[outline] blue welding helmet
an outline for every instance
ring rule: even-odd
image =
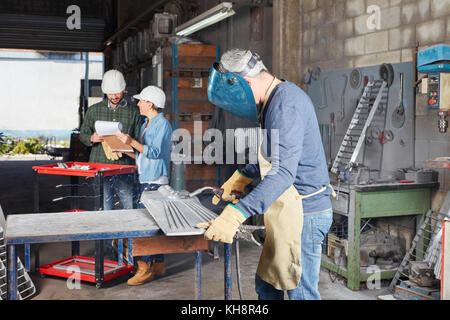
[[[220,63],[215,62],[213,65],[210,72],[207,88],[208,96],[209,101],[215,105],[241,118],[247,119],[254,122],[258,122],[258,113],[256,104],[253,93],[250,86],[244,78],[236,73],[228,72],[221,67]]]

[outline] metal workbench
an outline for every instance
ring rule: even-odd
[[[23,214],[7,215],[5,241],[7,246],[8,264],[8,299],[13,300],[17,299],[17,246],[44,243],[95,240],[96,254],[103,255],[104,240],[129,238],[128,261],[133,261],[133,240],[144,239],[143,237],[152,237],[162,239],[161,243],[164,243],[164,237],[170,242],[179,237],[165,237],[162,232],[148,212],[144,209],[97,211],[30,214]],[[167,248],[161,247],[160,252],[140,250],[140,255],[160,253],[195,252],[196,256],[196,269],[195,299],[201,299],[201,250],[204,250],[204,244],[197,246],[189,243],[189,245]],[[224,274],[225,278],[224,285],[224,293],[225,299],[231,299],[231,245],[224,243]],[[104,259],[95,259],[95,274],[96,282],[102,283],[104,274]],[[188,236],[183,237],[185,243]],[[29,266],[29,261],[25,264]],[[191,236],[194,238],[199,236]]]
[[[360,290],[360,281],[367,281],[374,273],[362,273],[360,267],[360,239],[361,219],[368,218],[378,218],[408,216],[417,216],[416,223],[417,228],[421,225],[424,217],[431,207],[431,189],[436,188],[440,185],[437,182],[433,183],[394,183],[363,185],[352,185],[340,183],[338,198],[332,198],[333,213],[346,216],[348,219],[348,247],[347,266],[346,268],[338,266],[324,254],[321,265],[326,268],[342,276],[347,279],[347,287],[352,290]],[[396,270],[383,270],[380,275],[380,279],[391,279],[394,277]],[[337,185],[333,185],[334,190],[338,190]]]

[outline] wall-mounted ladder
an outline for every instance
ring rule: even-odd
[[[355,164],[361,148],[365,142],[367,131],[377,111],[382,104],[387,104],[388,96],[388,90],[387,83],[382,80],[375,80],[367,83],[352,119],[330,171],[338,175],[341,169],[347,169],[351,167]]]

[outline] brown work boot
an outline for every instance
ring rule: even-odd
[[[141,285],[145,283],[154,279],[155,273],[154,273],[150,263],[146,263],[138,260],[137,262],[138,268],[134,276],[127,281],[127,284],[132,286]]]
[[[164,276],[166,271],[164,262],[153,262],[152,267],[153,273],[154,271],[155,276]]]

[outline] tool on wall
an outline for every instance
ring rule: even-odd
[[[403,73],[400,73],[399,100],[398,105],[396,108],[393,112],[391,118],[392,125],[393,127],[398,129],[403,127],[406,119],[405,113],[405,109],[403,103]]]
[[[353,89],[357,89],[359,88],[361,83],[362,77],[361,71],[358,69],[353,69],[350,75],[350,84]]]
[[[328,79],[328,77],[324,77],[322,80],[321,84],[322,94],[322,103],[320,107],[318,107],[319,110],[322,109],[328,108],[327,94],[326,87],[326,83]]]
[[[381,144],[383,145],[389,142],[393,141],[394,137],[394,135],[392,131],[391,130],[387,130],[387,131],[380,132],[378,138]]]
[[[334,139],[335,131],[335,115],[333,111],[331,114],[330,112],[330,122],[329,139],[329,151],[330,161],[332,157],[332,147]]]
[[[338,119],[339,121],[343,121],[345,118],[345,94],[347,86],[348,80],[348,76],[345,74],[344,74],[341,76],[345,78],[345,80],[344,87],[341,96],[341,110]]]
[[[388,89],[392,84],[394,79],[394,73],[393,66],[390,64],[382,64],[379,71],[381,79],[383,79],[387,84]]]

